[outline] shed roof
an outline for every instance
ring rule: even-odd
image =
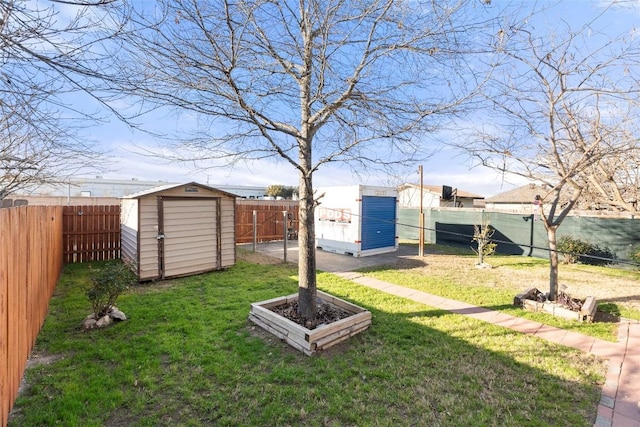
[[[442,191],[443,185],[428,185],[427,184],[423,185],[423,190],[442,196]],[[457,189],[457,196],[459,197],[479,199],[484,199],[484,196],[479,195],[459,189]],[[415,184],[406,183],[398,186],[398,191],[408,188],[414,188],[419,189],[421,185]]]
[[[216,188],[205,185],[195,182],[190,182],[186,183],[174,184],[169,184],[156,187],[138,192],[123,196],[122,199],[131,199],[140,198],[144,196],[150,195],[183,186],[196,186],[204,189],[221,193],[235,198],[240,196]]]

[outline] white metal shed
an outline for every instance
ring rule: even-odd
[[[315,217],[316,247],[326,251],[352,255],[358,257],[394,251],[398,249],[398,236],[397,229],[398,207],[397,189],[393,188],[374,186],[355,185],[318,188],[316,192],[320,198]]]
[[[123,260],[131,262],[136,266],[138,278],[142,281],[191,275],[224,268],[234,265],[236,261],[235,238],[235,204],[236,196],[215,188],[192,182],[185,184],[172,184],[154,188],[126,196],[121,199],[121,252]]]

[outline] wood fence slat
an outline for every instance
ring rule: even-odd
[[[8,331],[8,298],[9,292],[8,267],[8,261],[9,255],[7,250],[9,245],[5,244],[0,239],[0,397],[0,425],[5,426],[7,423],[7,419],[11,403],[8,397],[10,394],[9,372]],[[0,230],[4,238],[7,239],[11,237],[4,231],[9,229],[9,216],[0,211]]]
[[[23,206],[14,208],[0,209],[0,297],[0,427],[8,423],[8,416],[15,400],[28,358],[46,316],[49,302],[54,290],[62,268],[63,241],[62,231],[63,225],[62,207],[42,206]]]

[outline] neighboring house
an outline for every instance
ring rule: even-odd
[[[514,189],[485,199],[485,206],[487,210],[530,214],[535,213],[540,205],[536,200],[545,196],[549,191],[549,187],[541,185],[537,185],[532,183]]]
[[[470,208],[479,206],[484,197],[479,195],[458,189],[455,189],[455,193],[449,199],[443,198],[443,186],[427,185],[423,185],[423,206],[425,209],[443,207],[466,207]],[[407,183],[399,186],[398,191],[399,205],[403,208],[420,208],[420,185]]]

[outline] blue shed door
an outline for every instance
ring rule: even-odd
[[[396,197],[389,197],[362,196],[361,242],[361,250],[367,250],[395,246],[396,222]]]

